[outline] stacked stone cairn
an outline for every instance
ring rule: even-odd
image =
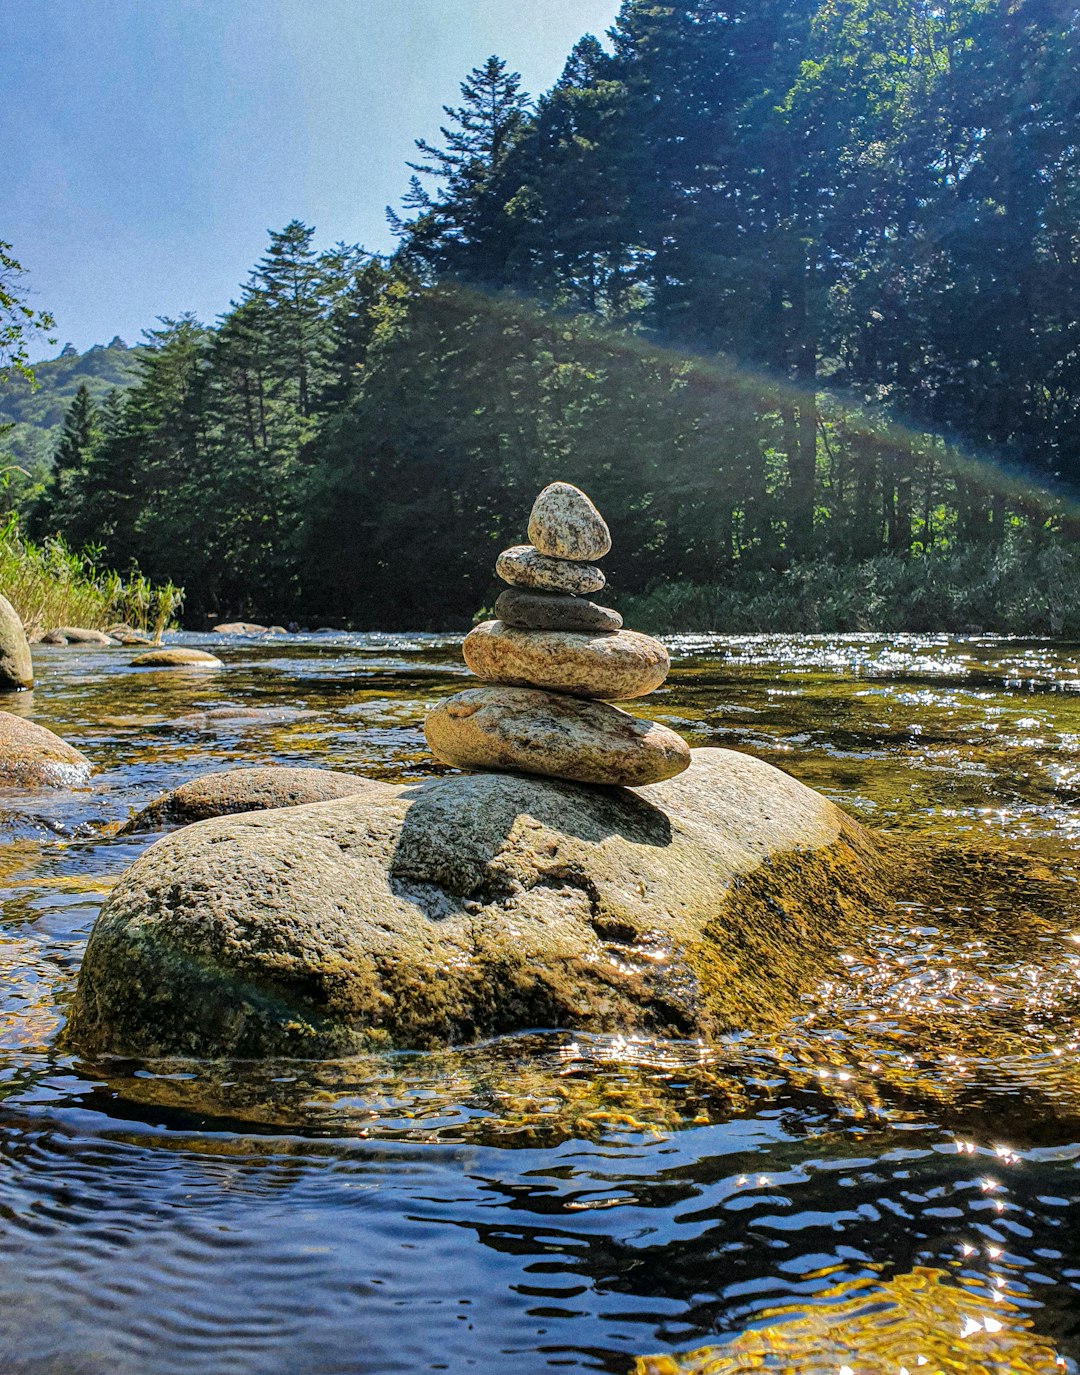
[[[466,666],[485,684],[458,693],[431,711],[424,726],[428,744],[439,761],[464,769],[521,771],[591,784],[639,786],[671,778],[688,767],[691,751],[683,739],[667,727],[637,718],[610,703],[650,694],[664,682],[671,664],[666,649],[652,637],[623,629],[620,614],[590,599],[606,585],[605,575],[595,564],[612,548],[608,527],[591,500],[575,486],[560,481],[547,486],[535,500],[528,527],[529,543],[505,550],[497,559],[496,572],[509,586],[496,600],[496,619],[475,626],[463,643]]]

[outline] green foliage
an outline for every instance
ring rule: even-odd
[[[28,303],[26,288],[23,281],[25,271],[20,263],[12,254],[12,244],[0,240],[0,383],[7,381],[13,374],[29,384],[33,383],[34,374],[29,365],[29,342],[35,334],[46,333],[54,327],[54,320],[49,312],[36,309]]]
[[[621,610],[630,623],[657,634],[712,630],[720,633],[897,631],[993,633],[1035,637],[1054,636],[1080,637],[1080,549],[1069,543],[1034,549],[1020,543],[994,549],[968,549],[910,560],[887,555],[844,565],[818,563],[794,565],[780,575],[742,572],[714,585],[667,583],[643,595],[622,599]]]
[[[75,553],[57,536],[36,544],[23,536],[17,518],[12,515],[0,532],[0,588],[19,614],[29,634],[68,624],[99,630],[121,621],[143,631],[151,629],[157,637],[181,609],[184,592],[172,584],[153,585],[134,567],[126,578],[97,564],[91,551]]]

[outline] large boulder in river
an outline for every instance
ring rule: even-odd
[[[16,691],[33,687],[33,670],[29,645],[21,619],[12,604],[0,594],[0,691]]]
[[[154,649],[135,657],[131,662],[131,667],[164,668],[189,668],[210,669],[223,668],[224,664],[219,658],[207,652],[185,647],[168,646]]]
[[[166,793],[138,813],[121,828],[121,833],[132,833],[170,824],[186,824],[214,817],[258,810],[278,809],[343,798],[368,789],[372,781],[361,776],[319,768],[266,766],[233,769],[197,777]]]
[[[113,889],[93,929],[80,975],[70,1030],[74,1044],[91,1053],[326,1057],[383,1045],[418,1047],[462,1043],[521,1028],[566,1028],[701,1037],[790,1015],[819,972],[823,950],[853,936],[880,906],[881,851],[865,832],[828,800],[768,764],[728,750],[698,750],[688,771],[639,793],[515,775],[461,775],[398,786],[371,781],[354,796],[331,802],[201,821],[153,844]]]
[[[58,787],[78,786],[88,779],[92,766],[87,758],[47,728],[25,718],[8,712],[0,711],[0,786],[31,787],[45,786]]]

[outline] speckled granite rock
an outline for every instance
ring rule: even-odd
[[[549,484],[538,495],[532,509],[528,526],[528,536],[531,543],[541,554],[568,560],[590,561],[602,558],[611,550],[611,539],[608,527],[591,499],[576,486],[560,481]]]
[[[23,787],[64,787],[79,786],[87,781],[93,766],[88,759],[50,730],[21,716],[0,711],[0,785]]]
[[[565,1028],[701,1038],[790,1014],[819,975],[822,951],[851,937],[880,905],[880,852],[867,834],[828,800],[766,763],[728,750],[695,750],[690,769],[647,794],[508,774],[458,775],[398,786],[373,782],[344,800],[200,821],[153,844],[111,890],[90,936],[73,1004],[67,1040],[82,1053],[335,1057],[375,1045],[421,1047],[468,1042],[520,1028]]]
[[[442,762],[464,769],[515,770],[585,783],[642,786],[673,777],[690,766],[690,750],[683,738],[665,726],[640,719],[602,701],[588,702],[530,688],[480,687],[467,689],[440,703],[427,717],[424,730],[433,755]]]
[[[511,587],[500,594],[495,605],[496,618],[511,626],[531,630],[562,630],[596,632],[614,632],[622,627],[623,621],[620,613],[585,598]]]
[[[631,630],[599,635],[569,632],[523,631],[494,620],[476,625],[463,642],[463,656],[470,670],[484,681],[531,687],[599,700],[625,700],[649,694],[663,683],[670,668],[670,658],[664,646],[652,638]]]
[[[132,667],[200,667],[209,668],[224,667],[223,662],[215,656],[203,651],[181,647],[164,647],[139,655],[131,661]]]
[[[514,586],[578,595],[588,595],[602,589],[607,581],[603,572],[593,565],[554,559],[540,553],[530,544],[510,547],[499,555],[496,564],[496,572],[502,580]]]
[[[212,817],[257,810],[277,809],[343,798],[366,788],[370,781],[361,776],[317,768],[268,766],[232,769],[201,776],[175,788],[141,810],[120,829],[120,834],[139,832],[170,824],[187,824]]]
[[[0,691],[17,691],[33,687],[33,668],[28,640],[20,617],[9,601],[0,595]]]

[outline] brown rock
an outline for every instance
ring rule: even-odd
[[[33,684],[33,669],[28,641],[20,617],[6,597],[0,596],[0,691],[16,691],[31,688]]]
[[[506,624],[518,628],[536,630],[565,630],[595,632],[610,632],[620,630],[624,621],[618,612],[587,599],[556,593],[536,591],[512,587],[500,594],[495,605],[496,617]]]
[[[868,834],[823,797],[763,761],[721,749],[695,750],[689,770],[642,793],[511,774],[466,774],[395,786],[375,782],[339,801],[211,819],[179,830],[150,846],[113,888],[90,935],[72,1008],[68,1040],[85,1054],[320,1057],[349,1054],[373,1046],[426,1047],[472,1041],[523,1028],[559,1028],[709,1038],[734,1028],[774,1024],[802,1008],[801,997],[820,977],[823,953],[850,939],[881,909],[883,860]]]
[[[519,771],[593,784],[643,786],[676,776],[690,765],[690,748],[678,734],[662,725],[640,719],[604,702],[584,701],[561,694],[502,686],[468,689],[440,703],[425,719],[425,733],[432,752],[441,762],[469,770],[493,769]]]
[[[119,642],[102,631],[80,627],[62,626],[49,631],[42,637],[42,643],[50,645],[91,645],[108,646]]]
[[[601,558],[611,550],[611,538],[607,525],[589,497],[577,487],[565,482],[555,482],[544,488],[536,499],[529,519],[528,534],[530,542],[542,554],[561,559],[588,561]]]
[[[625,700],[650,693],[662,684],[670,668],[670,658],[664,646],[651,637],[632,631],[622,630],[612,634],[589,634],[557,631],[526,631],[505,625],[502,621],[487,621],[475,627],[463,641],[463,656],[468,667],[484,681],[536,688],[603,700]]]
[[[23,787],[68,787],[81,785],[88,779],[92,766],[87,758],[48,729],[23,717],[0,711],[0,785]]]
[[[551,558],[540,553],[531,545],[512,546],[500,554],[496,564],[496,572],[503,581],[516,586],[577,595],[587,595],[601,590],[607,581],[603,572],[594,566]]]
[[[180,647],[165,647],[138,656],[130,662],[135,667],[196,667],[211,668],[224,667],[223,662],[214,655],[198,650]]]
[[[257,623],[236,622],[218,624],[213,627],[214,632],[220,634],[245,635],[275,635],[287,633],[283,627],[277,626],[268,627]]]
[[[136,814],[120,830],[120,834],[139,832],[172,823],[185,824],[217,816],[251,811],[283,808],[343,798],[369,787],[370,781],[360,776],[318,768],[268,766],[234,769],[198,777],[165,794]]]

